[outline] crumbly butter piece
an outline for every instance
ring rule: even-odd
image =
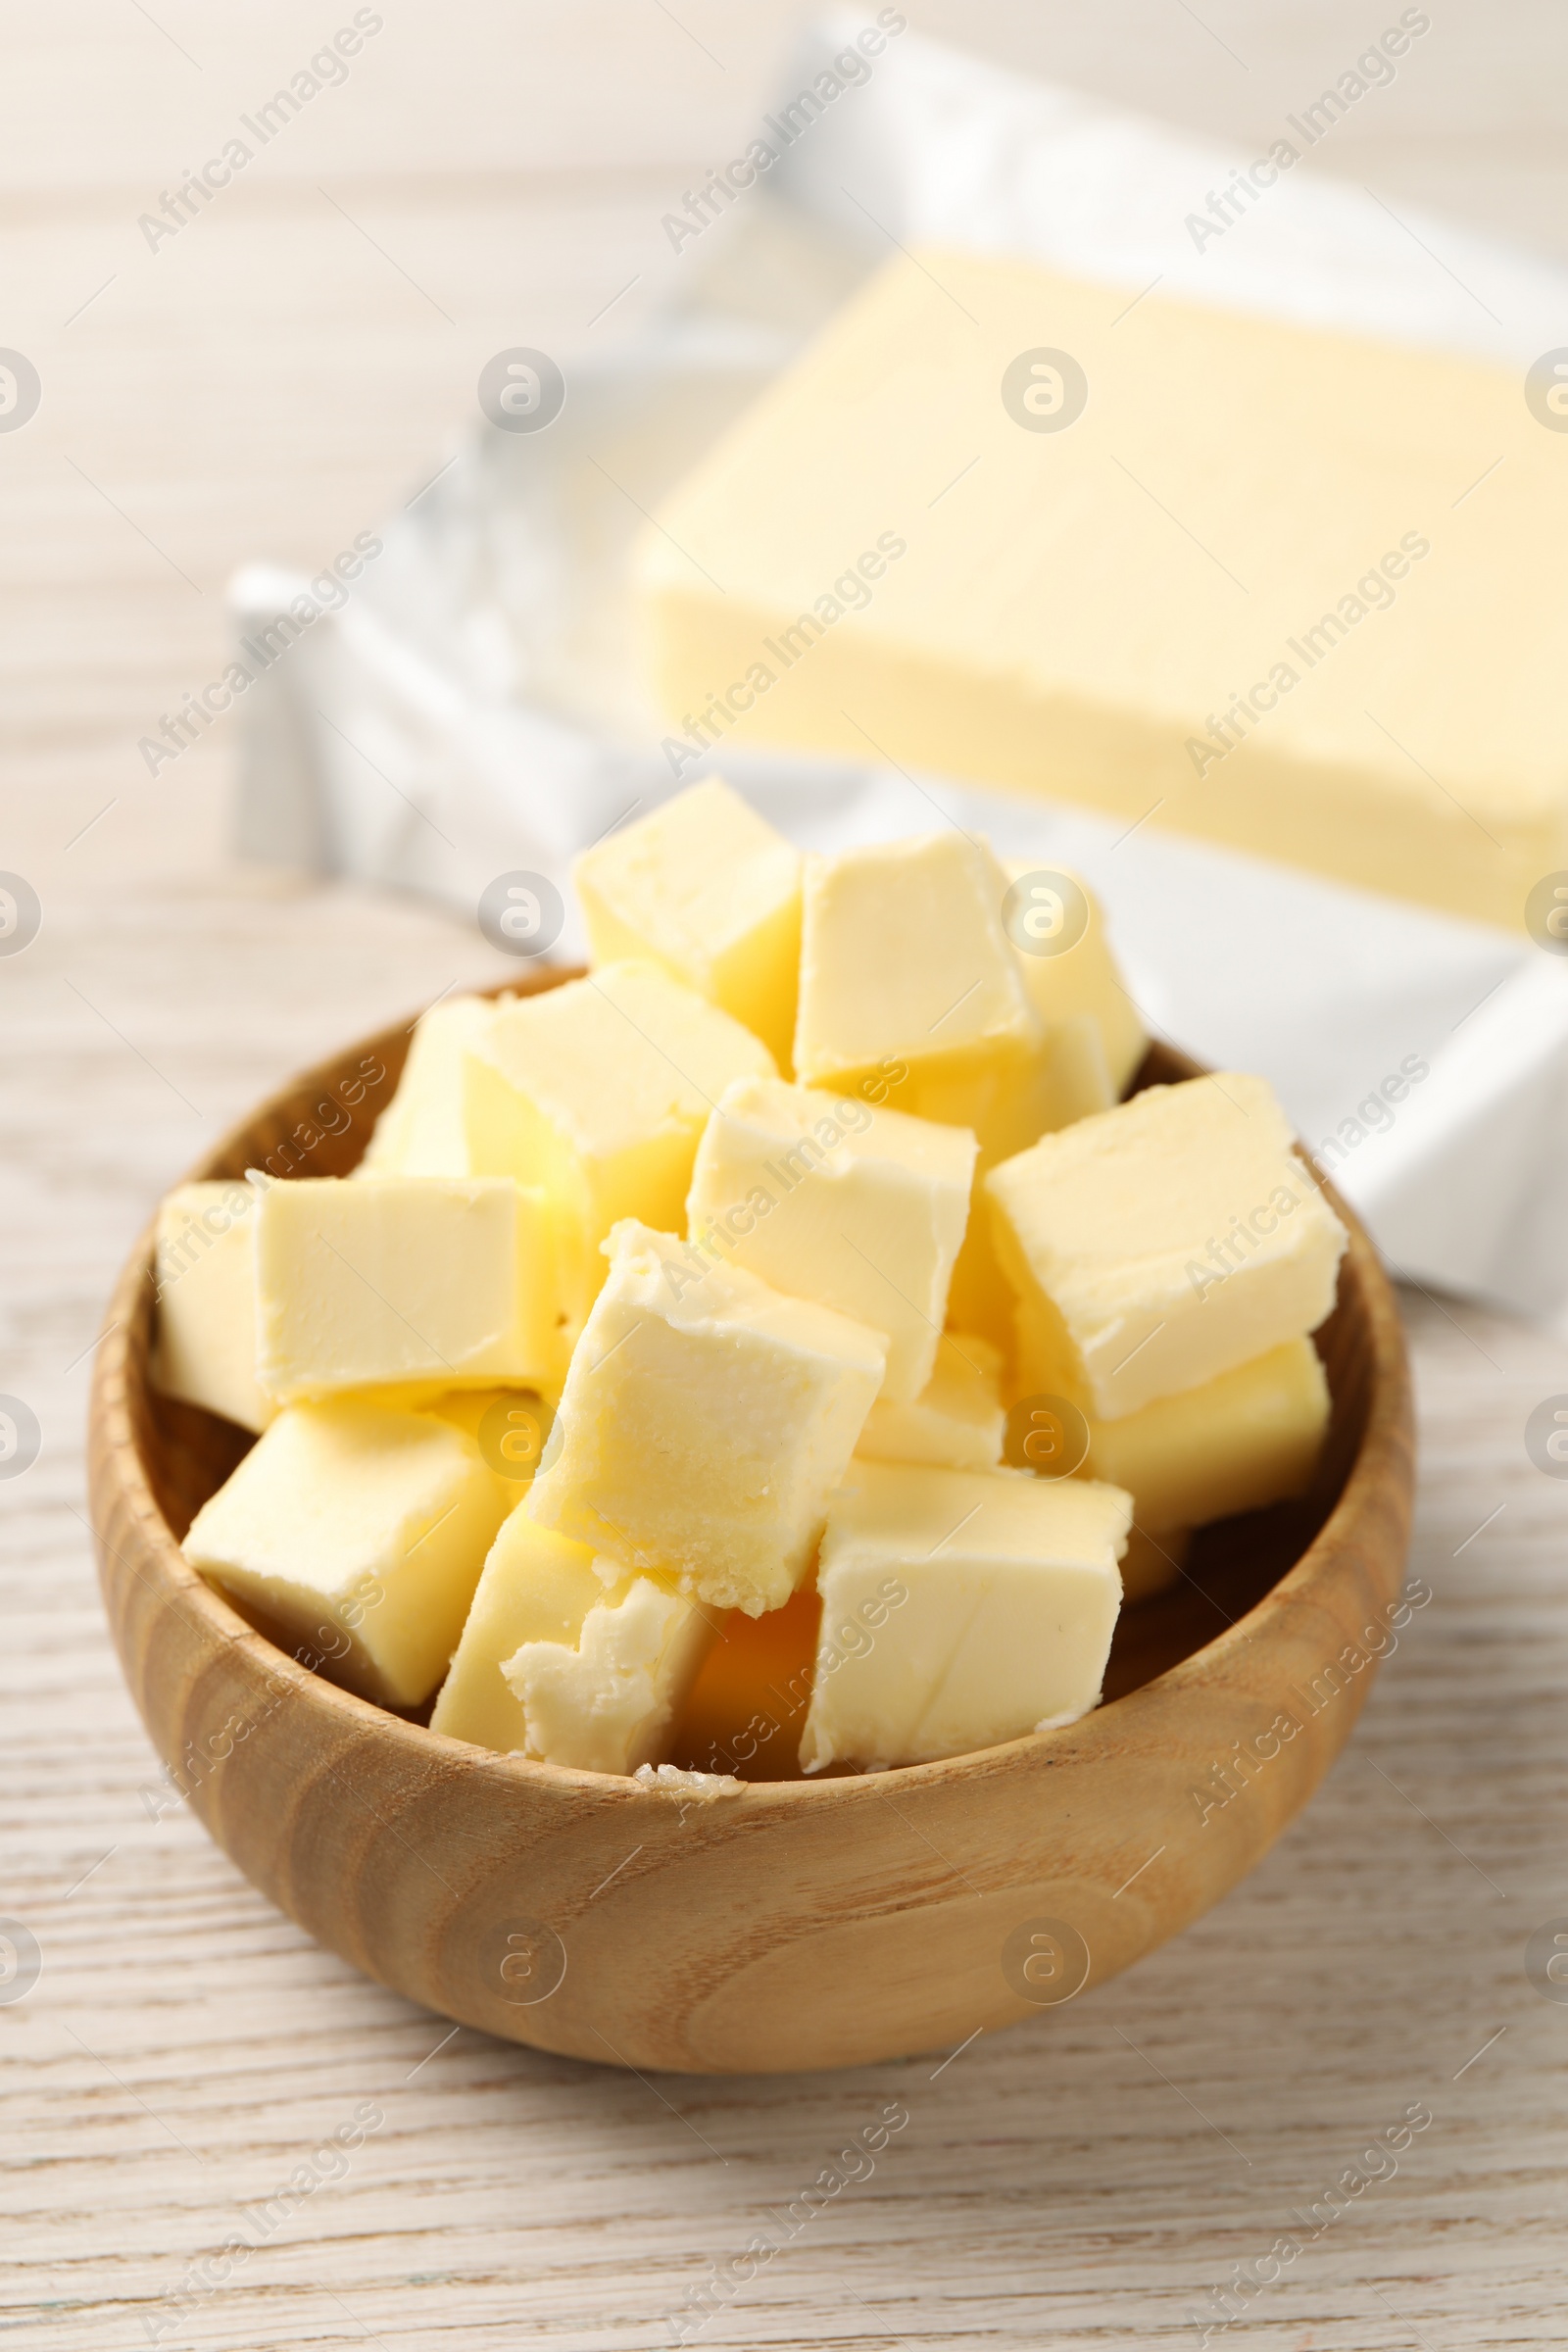
[[[541,1527],[517,1507],[505,1521],[490,1551],[455,1655],[431,1716],[431,1729],[477,1745],[584,1769],[625,1773],[664,1755],[674,1711],[683,1700],[713,1635],[710,1625],[690,1603],[649,1578],[628,1576],[582,1545]]]
[[[550,1381],[559,1377],[566,1347],[556,1221],[544,1195],[502,1178],[386,1178],[371,1182],[318,1178],[270,1186],[257,1215],[258,1378],[266,1391],[286,1399],[368,1387],[434,1383],[438,1388]]]
[[[678,1714],[671,1740],[670,1755],[696,1771],[736,1775],[745,1781],[773,1781],[797,1777],[800,1734],[810,1699],[821,1606],[814,1589],[804,1588],[782,1606],[754,1618],[737,1609],[727,1615]]]
[[[537,1521],[610,1554],[627,1567],[664,1572],[705,1604],[760,1612],[782,1605],[807,1574],[825,1514],[881,1382],[886,1346],[881,1334],[814,1302],[785,1297],[738,1267],[702,1266],[681,1241],[626,1219],[611,1236],[609,1275],[572,1356],[560,1407],[561,1451],[533,1485],[526,1507]]]
[[[1123,1487],[1133,1494],[1138,1521],[1150,1528],[1195,1526],[1302,1494],[1310,1482],[1329,1422],[1330,1397],[1324,1369],[1309,1340],[1301,1337],[1190,1390],[1157,1399],[1129,1415],[1109,1421],[1090,1420],[1090,1446],[1081,1474]]]
[[[663,502],[637,554],[637,595],[654,689],[679,730],[693,710],[746,742],[798,745],[995,783],[1182,829],[1518,929],[1531,886],[1568,863],[1568,801],[1556,676],[1568,620],[1568,584],[1544,515],[1558,512],[1562,445],[1525,400],[1518,369],[1150,294],[1129,312],[1123,286],[1077,280],[997,253],[916,251],[890,259]],[[769,680],[748,710],[715,698],[760,665]],[[1054,369],[1043,346],[1070,355],[1081,376]]]
[[[1112,1102],[1121,1098],[1148,1051],[1149,1038],[1137,1007],[1125,987],[1107,938],[1102,910],[1094,893],[1076,872],[1039,858],[1006,860],[1004,868],[1014,894],[1008,930],[1019,952],[1019,963],[1026,990],[1048,1032],[1087,1020],[1099,1037]],[[1080,896],[1077,904],[1057,886],[1062,877]],[[1085,1113],[1109,1104],[1085,1101]],[[1062,948],[1054,944],[1064,937],[1071,942]]]
[[[788,1067],[795,1021],[801,928],[801,855],[723,781],[714,778],[692,786],[646,817],[614,832],[576,860],[572,871],[595,965],[634,958],[653,962],[729,1013],[765,1043],[781,1067]]]
[[[569,1238],[575,1313],[584,1313],[604,1275],[598,1248],[618,1218],[637,1215],[666,1231],[680,1228],[699,1136],[714,1104],[732,1079],[776,1075],[768,1049],[729,1015],[651,963],[630,961],[605,965],[589,977],[502,1006],[483,1041],[465,1056],[465,1124],[473,1169],[543,1189]]]
[[[1206,1381],[1316,1327],[1331,1309],[1347,1234],[1291,1144],[1290,1130],[1268,1082],[1255,1076],[1224,1073],[1142,1092],[1124,1104],[1050,1136],[987,1176],[998,1254],[1025,1308],[1018,1334],[1030,1356],[1029,1385],[1080,1400],[1091,1414],[1106,1421]]]
[[[463,1057],[466,1051],[484,1037],[498,1009],[495,1001],[470,995],[446,998],[428,1008],[416,1023],[407,1058],[394,1097],[378,1120],[355,1175],[464,1176],[471,1175],[463,1116]]]
[[[883,1396],[912,1400],[929,1381],[945,1315],[953,1270],[967,1223],[977,1146],[968,1131],[871,1106],[857,1095],[839,1096],[775,1080],[739,1080],[726,1089],[702,1135],[687,1204],[688,1232],[700,1252],[743,1267],[785,1294],[817,1300],[882,1332],[889,1342]]]
[[[873,1405],[856,1450],[863,1458],[975,1470],[995,1468],[1002,1460],[1005,1416],[1001,1396],[1003,1358],[999,1349],[973,1333],[944,1333],[928,1384],[915,1400],[906,1403],[881,1395]]]
[[[657,1766],[646,1763],[638,1767],[632,1777],[640,1786],[668,1792],[683,1804],[693,1801],[701,1803],[716,1801],[741,1792],[745,1784],[734,1776],[688,1768],[665,1762]]]
[[[800,994],[794,1059],[802,1082],[860,1093],[904,1111],[971,1129],[979,1140],[982,1167],[1024,1147],[1042,1132],[1046,1055],[1044,1031],[1024,988],[1017,956],[1001,922],[1006,879],[986,846],[952,828],[944,832],[807,858]]]
[[[531,1638],[503,1662],[501,1671],[525,1722],[522,1752],[543,1761],[589,1771],[628,1774],[664,1758],[674,1716],[714,1636],[711,1620],[689,1598],[646,1574],[620,1579],[609,1591],[590,1568],[583,1572],[598,1588],[574,1641]]]
[[[377,1703],[410,1708],[420,1703],[441,1680],[461,1632],[488,1549],[512,1497],[486,1468],[472,1439],[441,1418],[363,1399],[293,1405],[281,1413],[194,1520],[182,1545],[186,1560],[241,1602],[287,1631],[334,1679]]]
[[[502,1524],[487,1556],[462,1634],[430,1717],[432,1731],[503,1753],[526,1749],[527,1720],[501,1668],[527,1642],[546,1642],[576,1646],[586,1613],[606,1593],[589,1548],[538,1526],[514,1506]]]
[[[841,1761],[881,1768],[956,1755],[1075,1721],[1098,1703],[1123,1592],[1118,1566],[1131,1519],[1131,1498],[1116,1489],[1070,1480],[1048,1482],[1005,1471],[988,1474],[858,1461],[830,1511],[818,1568],[822,1623],[812,1698],[800,1751],[808,1772]]]
[[[265,1428],[278,1409],[256,1381],[255,1213],[261,1190],[241,1181],[195,1182],[175,1188],[161,1204],[156,1227],[157,1332],[149,1372],[153,1386],[165,1395],[204,1407],[255,1432]]]

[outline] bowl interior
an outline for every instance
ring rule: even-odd
[[[1164,1592],[1122,1612],[1107,1671],[1103,1703],[1112,1704],[1197,1652],[1250,1611],[1304,1554],[1340,1497],[1367,1426],[1373,1354],[1363,1278],[1351,1252],[1343,1262],[1336,1310],[1313,1337],[1327,1372],[1333,1406],[1330,1435],[1313,1486],[1306,1496],[1200,1530],[1182,1574]],[[235,1130],[191,1173],[197,1177],[235,1177],[258,1165],[278,1176],[346,1176],[359,1161],[378,1114],[390,1100],[408,1049],[409,1029],[401,1023],[307,1073]],[[134,1442],[154,1501],[177,1544],[198,1508],[220,1487],[254,1442],[250,1435],[212,1414],[159,1396],[146,1379],[153,1287],[149,1270],[128,1349],[128,1399]],[[1154,1045],[1140,1069],[1132,1091],[1196,1075],[1199,1066],[1168,1047]],[[530,994],[573,975],[548,969],[504,985],[512,993]],[[291,1651],[289,1640],[259,1617],[243,1612],[261,1635]],[[1326,1187],[1342,1216],[1348,1214]]]

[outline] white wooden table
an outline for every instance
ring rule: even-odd
[[[853,2183],[696,2339],[708,2347],[1198,2343],[1227,2278],[1290,2232],[1302,2251],[1212,2336],[1290,2346],[1500,2346],[1559,2342],[1568,2221],[1567,2012],[1526,1978],[1527,1938],[1568,1910],[1568,1495],[1524,1454],[1527,1412],[1568,1384],[1568,1349],[1453,1301],[1409,1300],[1425,1455],[1413,1568],[1431,1587],[1331,1783],[1252,1880],[1196,1930],[1092,1998],[942,2058],[808,2079],[647,2082],[454,2034],[315,1948],[251,1890],[183,1812],[156,1814],[157,1768],[109,1652],[90,1565],[79,1453],[89,1353],[114,1270],[161,1189],[290,1067],[496,963],[473,933],[430,910],[232,869],[221,852],[230,745],[218,730],[154,784],[134,744],[177,695],[222,666],[224,574],[258,553],[316,566],[418,484],[499,344],[571,334],[655,254],[659,212],[756,112],[788,13],[703,0],[578,0],[570,12],[482,0],[420,21],[391,7],[350,74],[173,243],[147,251],[135,220],[351,16],[285,4],[222,16],[204,0],[90,0],[46,18],[2,0],[0,342],[34,358],[46,400],[24,432],[0,436],[0,640],[7,764],[0,861],[39,889],[45,927],[24,955],[1,960],[0,1387],[38,1413],[42,1456],[1,1491],[5,1640],[0,1644],[0,1910],[37,1937],[43,1974],[23,1999],[0,1999],[0,2334],[20,2347],[464,2347],[661,2345],[688,2286],[743,2249],[889,2100],[909,2115],[868,2178]],[[1543,246],[1568,250],[1562,16],[1468,1],[1439,13],[1423,62],[1348,128],[1340,170]],[[1247,145],[1380,27],[1341,1],[1279,24],[1262,5],[966,6],[911,17]],[[1413,2105],[1432,2122],[1317,2235],[1300,2218]],[[338,2177],[275,2202],[313,2151],[366,2104],[380,2118]]]

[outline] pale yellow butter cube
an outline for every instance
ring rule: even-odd
[[[430,1383],[439,1388],[551,1381],[559,1376],[567,1348],[556,1219],[543,1194],[501,1178],[458,1179],[386,1177],[368,1183],[323,1178],[270,1186],[257,1217],[258,1377],[264,1389],[284,1399],[353,1389]]]
[[[1101,905],[1080,876],[1044,858],[1007,860],[1006,926],[1018,952],[1023,984],[1048,1031],[1087,1021],[1100,1041],[1112,1102],[1120,1098],[1147,1054],[1149,1039],[1137,1007],[1124,985],[1108,942]],[[1086,1101],[1081,1116],[1109,1104]]]
[[[589,977],[502,1006],[485,1039],[465,1057],[465,1121],[471,1163],[476,1171],[509,1175],[545,1191],[568,1238],[575,1312],[585,1312],[604,1275],[598,1248],[617,1219],[634,1214],[670,1231],[680,1227],[699,1136],[716,1102],[732,1079],[776,1075],[767,1048],[726,1013],[646,961],[607,965]]]
[[[240,1180],[183,1184],[161,1203],[156,1227],[157,1331],[148,1376],[160,1393],[208,1409],[255,1432],[264,1429],[278,1409],[263,1391],[256,1378],[255,1215],[261,1189]]]
[[[1079,1400],[1092,1415],[1108,1421],[1211,1379],[1316,1326],[1331,1309],[1347,1235],[1292,1144],[1289,1126],[1265,1079],[1224,1073],[1144,1091],[1126,1103],[1045,1138],[986,1177],[999,1257],[1028,1312],[1018,1332],[1030,1350],[1030,1385]]]
[[[856,1450],[861,1458],[975,1470],[995,1468],[1002,1460],[1005,1416],[1001,1395],[1003,1359],[1000,1350],[975,1334],[945,1333],[929,1380],[918,1397],[908,1403],[880,1395],[871,1409]]]
[[[968,1219],[976,1145],[969,1132],[777,1080],[740,1080],[725,1090],[699,1145],[687,1208],[690,1239],[703,1254],[741,1266],[786,1294],[817,1300],[882,1332],[889,1343],[883,1396],[913,1400],[930,1379],[955,1264]]]
[[[607,1631],[604,1623],[644,1580],[623,1575],[612,1562],[597,1566],[590,1548],[544,1529],[516,1507],[501,1526],[484,1567],[454,1659],[431,1715],[432,1730],[480,1746],[601,1770],[632,1771],[638,1761],[659,1761],[669,1724],[712,1634],[690,1602],[676,1601],[662,1639],[627,1640],[627,1635],[649,1637],[660,1612],[640,1604]],[[519,1695],[505,1670],[524,1652]],[[526,1652],[548,1652],[531,1672]]]
[[[818,1569],[822,1631],[800,1761],[808,1773],[844,1761],[877,1769],[960,1754],[1075,1721],[1098,1703],[1123,1593],[1118,1564],[1131,1520],[1131,1499],[1118,1490],[1070,1480],[1046,1482],[1006,1471],[980,1473],[858,1461],[830,1510]]]
[[[1298,1338],[1197,1387],[1163,1397],[1116,1420],[1090,1419],[1090,1443],[1082,1473],[1125,1488],[1132,1494],[1139,1522],[1152,1528],[1194,1526],[1300,1494],[1309,1485],[1329,1423],[1330,1399],[1324,1369],[1308,1338]]]
[[[789,1063],[795,1021],[801,932],[801,855],[724,782],[714,778],[692,786],[645,817],[613,833],[576,860],[572,873],[595,965],[629,959],[650,960],[729,1013],[764,1042],[782,1067]]]
[[[816,1303],[783,1296],[738,1267],[705,1266],[685,1243],[627,1220],[612,1235],[609,1274],[572,1357],[560,1409],[561,1451],[534,1483],[526,1507],[533,1518],[634,1568],[668,1574],[682,1590],[714,1608],[739,1606],[753,1616],[782,1605],[807,1575],[827,1508],[881,1383],[886,1346],[881,1334]]]
[[[1042,1132],[1051,1132],[1114,1105],[1119,1091],[1112,1085],[1100,1027],[1088,1014],[1075,1014],[1048,1024],[1043,1099],[1044,1120]]]
[[[1042,1133],[1046,1061],[1045,1033],[1021,980],[1019,959],[1001,922],[1006,879],[986,846],[954,830],[807,858],[800,997],[794,1058],[802,1082],[860,1093],[904,1111],[971,1129],[979,1140],[982,1167],[1020,1149]]]
[[[464,1176],[471,1175],[463,1115],[463,1056],[467,1048],[483,1039],[498,1009],[494,1000],[462,994],[442,1000],[428,1008],[416,1023],[407,1058],[395,1095],[378,1121],[355,1175]]]
[[[509,1506],[509,1491],[488,1472],[471,1438],[440,1418],[363,1399],[295,1405],[282,1412],[194,1520],[182,1546],[187,1561],[239,1601],[282,1629],[334,1679],[377,1703],[417,1706],[440,1682],[461,1634],[488,1548]]]

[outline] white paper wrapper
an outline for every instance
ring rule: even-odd
[[[648,511],[897,239],[1014,251],[1109,282],[1491,357],[1523,369],[1561,338],[1568,274],[1298,168],[1249,215],[1200,252],[1184,222],[1245,159],[904,32],[669,269],[670,300],[653,327],[589,365],[565,359],[568,399],[548,430],[518,435],[477,426],[383,534],[385,548],[341,606],[318,618],[247,693],[238,846],[248,855],[431,895],[468,910],[497,874],[526,868],[565,882],[572,854],[676,789],[630,662],[624,557]],[[1078,865],[1107,902],[1122,961],[1151,1027],[1208,1061],[1264,1071],[1401,1275],[1568,1324],[1568,963],[1488,926],[1467,924],[1142,826],[1132,835],[1090,813],[849,763],[727,751],[717,764],[784,832],[812,847],[930,828],[949,813],[1009,853]],[[285,611],[306,583],[270,567],[250,566],[233,583],[241,636]],[[869,20],[846,14],[814,36],[780,94],[782,104]],[[1381,1082],[1423,1069],[1392,1107]]]

